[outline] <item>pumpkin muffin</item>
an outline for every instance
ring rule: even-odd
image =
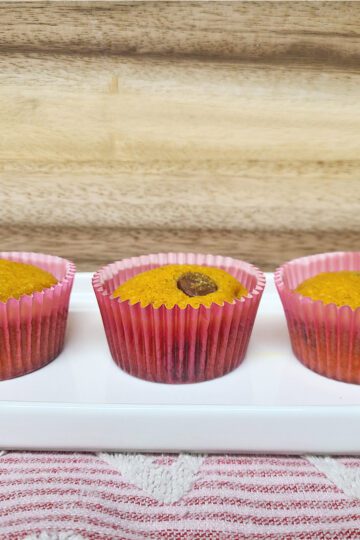
[[[168,308],[172,308],[176,305],[183,309],[189,305],[197,307],[204,305],[208,307],[213,303],[221,305],[226,301],[231,303],[235,298],[240,298],[247,295],[248,291],[230,274],[222,269],[197,265],[172,264],[141,272],[118,287],[113,294],[113,298],[119,298],[123,300],[128,300],[132,304],[140,302],[143,308],[150,304],[156,308],[164,305]]]
[[[296,287],[295,291],[303,296],[308,297],[315,301],[319,300],[326,304],[333,303],[339,307],[344,306],[349,306],[355,311],[360,305],[360,272],[350,271],[332,271],[330,272],[322,272],[312,277],[305,280]]]
[[[4,259],[0,259],[0,302],[6,302],[11,298],[19,299],[22,295],[29,295],[35,292],[40,292],[45,289],[57,284],[57,280],[52,274],[33,265]]]
[[[298,359],[309,368],[327,377],[346,382],[360,384],[360,252],[336,252],[305,257],[288,262],[276,271],[275,280],[284,308],[293,350]]]
[[[63,347],[69,301],[75,270],[73,263],[64,259],[47,255],[32,253],[0,252],[0,380],[8,379],[26,374],[42,367],[58,356]]]
[[[248,263],[228,258],[205,255],[169,253],[145,256],[112,263],[99,270],[93,277],[93,286],[99,305],[111,353],[115,362],[126,372],[146,380],[167,383],[187,383],[204,381],[221,376],[235,369],[244,358],[259,303],[265,283],[264,274]]]

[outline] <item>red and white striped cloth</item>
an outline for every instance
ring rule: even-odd
[[[9,452],[0,456],[0,540],[6,540],[230,540],[251,539],[298,540],[360,539],[360,460],[353,458],[317,458],[258,456],[153,456],[132,454],[33,453]]]

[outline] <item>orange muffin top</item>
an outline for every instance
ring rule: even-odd
[[[231,303],[234,299],[239,298],[248,294],[247,289],[229,273],[219,268],[188,264],[170,264],[140,273],[131,278],[118,287],[113,293],[113,297],[128,301],[132,304],[140,302],[143,308],[150,304],[157,308],[164,304],[169,309],[176,305],[183,308],[189,305],[197,308],[201,305],[210,306],[213,302],[220,305],[226,302]]]
[[[333,272],[326,272],[320,273],[306,280],[297,286],[295,292],[299,293],[304,296],[308,297],[315,301],[320,300],[326,304],[333,303],[339,306],[349,306],[353,309],[360,307],[360,272],[354,271],[335,271]]]
[[[24,295],[31,294],[35,292],[39,292],[56,284],[58,282],[53,275],[35,266],[28,264],[16,262],[4,259],[0,259],[0,301],[5,302],[11,298],[17,299]]]

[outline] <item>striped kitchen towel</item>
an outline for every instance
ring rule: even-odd
[[[360,539],[360,460],[356,458],[253,456],[229,456],[114,454],[7,452],[0,457],[0,540],[230,540],[251,539],[298,540]]]

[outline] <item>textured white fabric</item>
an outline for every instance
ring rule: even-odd
[[[83,536],[76,534],[71,533],[73,532],[43,532],[39,535],[30,535],[26,536],[24,540],[84,540]]]
[[[124,478],[131,483],[135,485],[159,501],[169,503],[178,501],[191,487],[197,473],[203,462],[204,458],[200,455],[193,455],[181,454],[172,459],[172,463],[163,465],[158,463],[156,457],[149,455],[112,453],[100,453],[99,456],[112,466],[119,470]]]
[[[307,459],[311,463],[341,490],[350,497],[356,498],[360,499],[360,469],[350,469],[340,462],[330,457],[324,457],[308,456]],[[360,532],[359,537],[360,539]]]

